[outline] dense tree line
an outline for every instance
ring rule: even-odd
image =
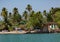
[[[4,8],[6,7],[2,8],[1,16],[3,17],[3,21],[0,21],[3,23],[0,23],[0,28],[1,30],[6,29],[10,30],[8,31],[13,30],[14,27],[18,27],[20,25],[25,25],[24,29],[30,30],[31,29],[42,29],[43,28],[43,24],[49,22],[53,22],[57,23],[60,28],[60,8],[53,8],[53,7],[48,11],[50,12],[46,12],[46,10],[43,11],[43,13],[39,11],[35,12],[30,4],[28,4],[25,11],[24,11],[22,15],[19,13],[18,8],[14,7],[16,8],[13,8],[13,12],[8,12],[6,8]]]

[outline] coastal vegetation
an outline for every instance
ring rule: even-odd
[[[2,17],[0,18],[4,18],[0,21],[0,31],[4,30],[13,31],[15,27],[16,28],[20,28],[24,30],[28,30],[29,31],[37,29],[42,30],[43,28],[43,24],[50,22],[54,22],[57,23],[57,24],[60,29],[60,7],[53,8],[53,6],[49,11],[48,13],[45,9],[43,12],[39,11],[35,12],[30,4],[28,4],[25,11],[21,14],[19,13],[18,8],[14,7],[13,10],[13,12],[8,12],[6,8],[4,7],[3,7],[1,12],[0,13]]]

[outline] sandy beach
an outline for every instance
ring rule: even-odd
[[[21,31],[23,32],[17,31],[11,31],[9,32],[0,32],[0,34],[24,34],[28,32],[25,31]]]

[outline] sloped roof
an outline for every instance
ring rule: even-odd
[[[58,23],[52,22],[48,22],[43,24],[47,25],[56,24]]]

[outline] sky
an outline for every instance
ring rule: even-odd
[[[16,7],[19,9],[19,14],[20,12],[22,15],[23,11],[27,10],[25,9],[28,3],[29,4],[32,6],[32,7],[34,11],[39,11],[43,12],[43,10],[47,10],[47,11],[52,7],[60,7],[60,0],[0,0],[0,12],[4,6],[5,7],[6,7],[9,12],[12,12],[13,8]]]

